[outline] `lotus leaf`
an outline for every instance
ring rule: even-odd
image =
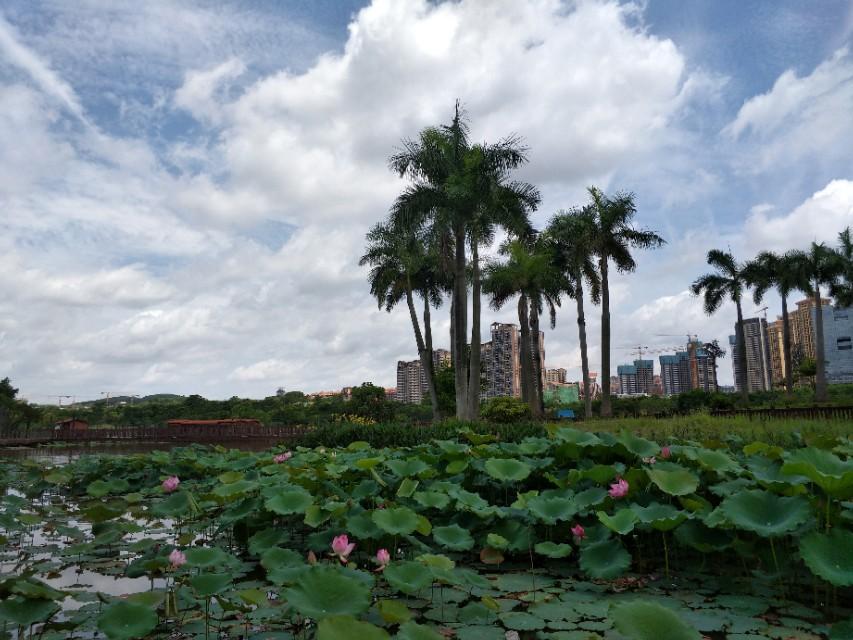
[[[28,627],[33,624],[47,620],[59,610],[59,606],[51,600],[26,598],[21,596],[14,596],[0,602],[0,620],[9,622],[16,626]]]
[[[470,550],[474,545],[474,539],[467,530],[456,524],[434,528],[432,534],[436,542],[443,547],[456,551],[461,551]]]
[[[444,640],[444,636],[427,626],[415,623],[410,621],[401,625],[395,637],[398,640]]]
[[[313,499],[310,493],[301,488],[289,488],[278,491],[266,499],[265,506],[268,510],[281,515],[300,514],[304,514],[309,506],[313,503]]]
[[[397,590],[410,595],[414,595],[423,589],[431,585],[433,580],[433,575],[429,568],[418,562],[406,561],[400,562],[393,562],[386,567],[383,573],[390,586]]]
[[[791,531],[812,517],[811,510],[808,501],[801,497],[784,497],[762,490],[750,490],[728,497],[722,502],[720,509],[729,522],[742,529],[750,531],[765,537],[777,537]]]
[[[540,495],[533,498],[528,501],[528,507],[531,513],[538,519],[546,524],[553,525],[560,521],[566,521],[573,517],[576,513],[575,504],[572,499],[567,497],[547,496]]]
[[[443,509],[449,504],[450,500],[449,496],[444,493],[433,491],[421,491],[413,494],[413,498],[420,504],[425,507],[430,508]]]
[[[203,573],[191,577],[189,581],[196,593],[203,598],[210,597],[224,591],[231,583],[231,576],[227,574],[207,573]]]
[[[677,509],[673,505],[658,503],[653,503],[647,507],[643,507],[633,503],[631,509],[637,516],[638,520],[644,524],[647,524],[660,531],[669,531],[679,526],[687,518],[687,514]]]
[[[349,615],[341,615],[339,616],[327,617],[321,620],[318,625],[316,635],[316,640],[384,640],[390,638],[389,634],[381,628],[367,622],[357,620]]]
[[[800,542],[800,553],[805,563],[814,574],[836,586],[853,586],[853,533],[835,527],[827,534],[813,532],[803,538]]]
[[[846,496],[853,492],[853,462],[848,460],[843,461],[836,455],[826,450],[811,447],[795,451],[788,456],[782,467],[782,473],[807,477],[829,494],[835,496]]]
[[[631,453],[640,458],[646,458],[654,456],[658,454],[660,450],[660,446],[651,441],[635,435],[626,430],[623,430],[617,440],[621,444]]]
[[[696,490],[699,484],[699,478],[685,468],[672,464],[664,468],[662,462],[653,468],[645,469],[649,478],[660,490],[669,495],[680,496],[692,493]]]
[[[403,460],[396,459],[386,461],[386,465],[397,477],[406,477],[418,475],[429,469],[429,465],[419,458],[410,458]]]
[[[601,579],[611,579],[619,576],[631,565],[631,556],[617,539],[610,539],[586,545],[581,548],[580,567],[590,577]]]
[[[642,601],[631,601],[614,606],[610,612],[615,626],[618,631],[632,640],[701,640],[702,635],[683,622],[675,612],[654,602]]]
[[[548,541],[535,544],[534,550],[539,554],[551,558],[564,558],[571,554],[572,550],[571,546],[567,544],[560,544]]]
[[[387,533],[393,535],[403,535],[410,534],[415,531],[419,524],[419,520],[417,514],[407,507],[396,507],[385,509],[372,511],[372,521],[381,529]]]
[[[488,475],[503,482],[519,482],[527,478],[531,472],[531,467],[523,462],[514,459],[506,458],[493,458],[485,461],[485,469]]]
[[[334,616],[357,615],[366,611],[370,603],[370,587],[362,581],[335,568],[324,565],[318,565],[305,572],[294,586],[284,591],[284,597],[288,603],[304,616],[319,620]]]
[[[186,550],[186,555],[187,563],[191,566],[202,568],[211,568],[220,566],[228,561],[231,556],[218,547],[197,547]]]
[[[99,630],[105,634],[110,640],[128,640],[145,637],[157,626],[158,617],[154,610],[144,605],[127,602],[117,602],[106,607],[99,616],[97,624]]]
[[[619,509],[615,514],[611,516],[602,511],[597,511],[596,514],[600,522],[613,531],[621,535],[626,535],[632,531],[637,520],[637,514],[630,508]]]

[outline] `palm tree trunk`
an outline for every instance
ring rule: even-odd
[[[737,312],[736,341],[738,348],[738,355],[740,362],[740,368],[742,372],[741,383],[741,395],[744,401],[748,403],[749,397],[749,391],[746,350],[745,345],[745,337],[743,323],[743,317],[740,299],[735,299]]]
[[[454,297],[454,309],[455,315],[454,366],[456,401],[456,417],[461,420],[468,420],[468,357],[466,340],[467,336],[467,284],[466,280],[465,231],[464,227],[460,225],[455,229],[455,256],[453,293]]]
[[[580,275],[576,280],[576,292],[577,320],[579,335],[579,342],[581,353],[582,376],[584,388],[584,404],[585,418],[592,418],[592,401],[590,383],[585,316],[584,309],[584,294],[582,281]]]
[[[439,406],[436,385],[436,378],[435,365],[433,357],[434,353],[433,346],[431,326],[431,315],[429,297],[426,293],[424,296],[424,307],[423,316],[425,341],[425,349],[427,356],[427,361],[425,370],[427,383],[432,409],[434,422],[440,421],[442,417]]]
[[[541,356],[539,346],[539,312],[537,303],[538,301],[530,299],[531,357],[532,366],[531,371],[532,380],[531,389],[531,395],[532,401],[531,408],[534,419],[541,419],[544,415],[544,392],[542,379],[543,375],[541,364]]]
[[[787,295],[781,296],[782,310],[783,334],[783,355],[785,371],[785,382],[786,394],[790,397],[793,392],[793,375],[792,364],[791,341],[787,301]]]
[[[477,241],[472,242],[472,325],[470,355],[468,390],[468,419],[475,420],[479,417],[481,382],[481,288],[481,282]]]
[[[814,293],[813,293],[815,309],[815,349],[816,359],[815,394],[815,402],[826,402],[828,398],[827,393],[827,388],[825,364],[824,334],[822,304],[819,283],[815,281]]]
[[[455,300],[455,296],[451,293],[450,300],[450,339],[449,346],[450,344],[451,363],[455,363],[455,306],[454,308]]]
[[[602,397],[600,413],[602,417],[612,417],[612,411],[610,393],[610,321],[609,298],[608,260],[605,254],[599,261],[599,265],[601,280],[601,302],[602,306],[601,327],[601,350],[602,370],[601,375]]]
[[[411,288],[407,285],[406,294],[406,299],[414,331],[420,360],[424,377],[426,381],[434,413],[437,407],[437,398],[432,370],[432,351],[427,349],[421,330],[420,325],[415,307]]]
[[[528,308],[529,309],[527,296],[523,294],[519,296],[518,308],[519,322],[521,335],[520,338],[520,374],[521,396],[522,400],[531,406],[531,377],[532,359],[530,351],[530,338]]]

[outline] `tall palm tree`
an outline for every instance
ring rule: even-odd
[[[808,285],[801,266],[801,261],[795,253],[790,252],[780,255],[764,250],[745,266],[743,272],[745,283],[754,288],[754,302],[759,305],[769,288],[775,288],[781,299],[783,334],[783,355],[785,371],[785,382],[786,394],[791,395],[793,391],[793,365],[788,306],[788,298],[794,291],[807,289]]]
[[[362,266],[371,265],[369,280],[371,293],[376,299],[379,307],[389,312],[405,297],[415,336],[419,356],[427,384],[434,420],[441,419],[435,383],[430,306],[441,306],[441,277],[437,273],[434,257],[425,252],[422,240],[413,234],[404,234],[391,225],[379,223],[367,233],[367,250],[358,263]],[[423,317],[424,329],[422,333],[414,301],[415,292],[423,299]]]
[[[600,280],[596,266],[595,257],[591,249],[595,228],[594,212],[589,205],[580,209],[558,212],[549,223],[546,233],[552,244],[555,257],[558,265],[566,275],[566,293],[576,301],[577,317],[584,396],[585,418],[592,418],[592,401],[584,304],[584,285],[588,285],[593,303],[597,304],[600,300]]]
[[[480,295],[481,283],[479,247],[491,241],[490,229],[498,225],[519,236],[529,228],[529,213],[537,207],[540,199],[538,191],[528,183],[510,180],[511,172],[526,162],[526,150],[515,135],[508,137],[495,144],[470,144],[467,121],[458,101],[451,125],[425,128],[416,140],[404,140],[401,151],[390,158],[390,167],[402,177],[409,177],[412,182],[397,199],[392,209],[395,226],[420,230],[428,226],[436,233],[449,235],[453,243],[452,335],[457,417],[466,420],[476,419],[479,411],[480,329]],[[472,282],[472,325],[470,351],[467,343],[468,277]]]
[[[598,270],[601,281],[601,296],[602,318],[601,324],[602,376],[602,392],[601,415],[606,418],[612,415],[610,392],[610,346],[611,338],[609,284],[609,264],[612,260],[618,271],[624,273],[636,270],[636,263],[630,249],[651,249],[660,247],[665,243],[664,239],[654,231],[633,228],[632,223],[637,210],[632,193],[618,193],[613,196],[607,196],[595,187],[590,187],[591,205],[595,215],[595,231],[592,242],[593,251],[598,258]]]
[[[835,298],[837,306],[844,307],[853,306],[853,240],[850,227],[848,227],[838,234],[839,243],[839,247],[835,250],[838,257],[839,274],[839,278],[830,289],[830,294]]]
[[[552,329],[556,321],[556,308],[560,303],[560,294],[566,286],[562,275],[556,265],[549,247],[543,240],[511,240],[503,245],[499,253],[507,257],[506,262],[490,261],[485,264],[483,289],[495,310],[502,308],[511,298],[518,296],[518,312],[520,329],[521,391],[523,400],[529,404],[534,417],[541,418],[544,413],[544,394],[539,347],[539,318],[544,308],[548,308]]]
[[[741,392],[743,399],[748,401],[749,393],[747,381],[747,361],[746,357],[742,307],[741,303],[747,284],[744,274],[744,267],[735,260],[731,253],[715,249],[708,252],[707,263],[716,269],[716,272],[703,275],[696,279],[691,286],[691,290],[694,295],[703,295],[704,309],[707,315],[713,315],[720,307],[727,298],[735,303],[737,312],[736,337],[739,365],[742,374],[741,387]]]
[[[826,402],[828,398],[827,390],[823,316],[823,308],[820,287],[825,286],[831,291],[839,287],[839,279],[843,271],[843,264],[838,254],[823,243],[812,242],[810,248],[806,251],[793,252],[793,258],[799,266],[806,279],[804,292],[812,296],[815,313],[814,333],[815,339],[815,361],[816,365],[815,386],[815,402]]]

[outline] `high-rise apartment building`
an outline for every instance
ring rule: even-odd
[[[798,362],[805,358],[816,358],[815,344],[814,321],[815,315],[813,298],[810,297],[796,303],[797,309],[788,313],[791,333],[792,350],[795,370]],[[831,310],[831,299],[821,298],[823,315],[826,316]]]
[[[563,368],[551,368],[545,370],[545,379],[546,383],[557,383],[562,384],[566,383],[567,370]]]
[[[673,355],[663,355],[659,357],[661,369],[661,378],[664,395],[671,396],[691,390],[698,389],[709,392],[717,392],[716,360],[714,356],[705,349],[699,339],[688,342],[686,350],[678,352]]]
[[[771,375],[771,380],[774,387],[780,386],[784,383],[785,375],[785,366],[783,340],[783,320],[780,318],[772,322],[768,322],[767,326]]]
[[[847,383],[853,382],[853,307],[841,308],[823,308],[824,344],[827,382],[830,384]],[[811,312],[814,316],[814,306]]]
[[[521,354],[520,331],[517,325],[508,323],[492,323],[491,328],[491,341],[481,345],[481,361],[484,367],[485,381],[481,394],[482,399],[507,396],[521,397]],[[543,389],[546,381],[544,334],[541,330],[537,336],[531,335],[531,353],[534,358],[538,339],[539,370],[541,373]]]
[[[620,365],[616,368],[619,381],[620,395],[635,395],[652,394],[654,383],[653,360],[636,360],[630,365]]]
[[[732,363],[736,390],[741,391],[745,385],[749,392],[767,391],[772,389],[770,350],[767,321],[762,318],[749,318],[743,320],[743,326],[746,360],[746,372],[742,370],[737,342],[735,334],[729,337],[732,355]]]
[[[395,400],[410,404],[419,404],[428,394],[427,378],[420,359],[410,361],[397,361],[397,382]],[[451,353],[443,349],[434,349],[433,354],[433,365],[436,370],[450,365]]]

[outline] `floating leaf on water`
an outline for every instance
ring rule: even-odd
[[[398,640],[444,640],[445,637],[430,627],[409,621],[401,625],[395,637]]]
[[[412,613],[402,601],[398,600],[392,600],[384,599],[377,602],[376,607],[384,622],[388,624],[401,624],[411,619]]]

